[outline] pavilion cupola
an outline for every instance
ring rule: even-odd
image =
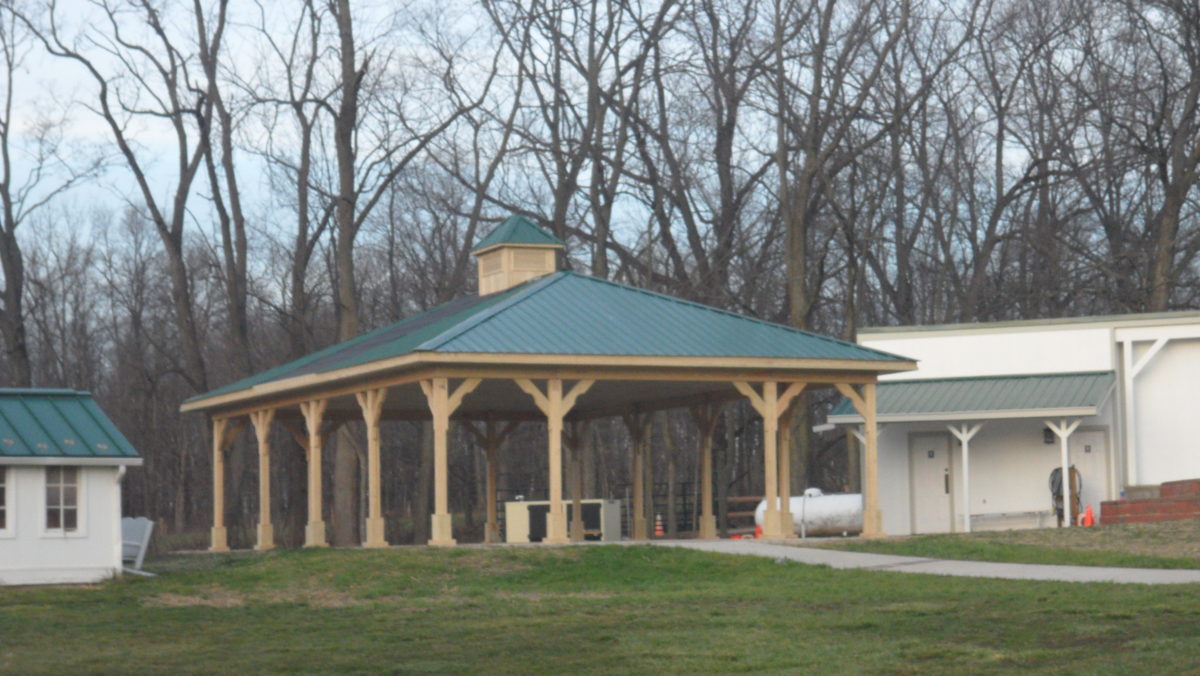
[[[557,270],[559,252],[565,249],[564,242],[520,215],[512,215],[497,226],[472,250],[478,264],[478,287],[480,295],[486,295],[506,290],[534,278],[553,273]]]

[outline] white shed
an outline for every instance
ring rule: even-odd
[[[68,390],[0,389],[0,585],[96,582],[121,573],[121,480],[128,465],[142,465],[142,459],[87,393]]]
[[[878,396],[879,450],[880,500],[885,533],[900,534],[1056,525],[1048,478],[1053,469],[1073,465],[1082,483],[1081,505],[1090,505],[1099,520],[1103,503],[1127,496],[1157,496],[1158,484],[1200,477],[1200,458],[1192,421],[1200,374],[1200,313],[1190,312],[915,327],[864,329],[858,343],[917,359],[918,370],[882,377]],[[828,422],[858,431],[861,419],[844,401],[831,414]]]

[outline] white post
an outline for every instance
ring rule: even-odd
[[[1071,527],[1071,485],[1069,461],[1069,437],[1081,423],[1081,419],[1076,420],[1068,425],[1067,419],[1061,419],[1058,425],[1046,420],[1045,425],[1050,428],[1060,439],[1060,447],[1062,474],[1063,500],[1063,522],[1067,527]]]
[[[962,447],[963,464],[962,469],[963,497],[964,532],[971,533],[970,496],[969,467],[969,443],[982,426],[982,422],[971,427],[964,423],[959,427],[948,425],[948,429],[959,441]]]

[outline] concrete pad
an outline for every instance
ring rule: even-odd
[[[875,570],[966,577],[1073,582],[1102,582],[1144,584],[1200,584],[1200,570],[1152,569],[1029,564],[935,559],[844,551],[822,548],[803,547],[761,540],[654,540],[647,544],[685,548],[719,553],[757,556],[794,561],[810,565],[823,565],[837,569]]]

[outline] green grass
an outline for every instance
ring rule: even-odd
[[[1068,565],[1183,569],[1200,569],[1200,557],[1195,554],[1199,526],[1193,522],[1173,522],[1160,524],[1137,524],[1088,528],[979,532],[968,534],[925,535],[874,540],[857,539],[812,541],[821,546],[864,552],[947,559]]]
[[[123,579],[92,587],[0,589],[0,673],[238,673],[283,672],[591,673],[790,672],[809,670],[884,673],[1069,671],[1074,673],[1193,672],[1200,663],[1200,587],[1075,584],[967,579],[824,568],[667,548],[613,547],[332,550],[164,557],[147,566],[163,574],[153,579]]]

